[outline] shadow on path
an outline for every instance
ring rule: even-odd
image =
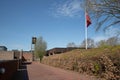
[[[27,65],[28,65],[32,64],[29,62],[25,62],[21,64],[23,65],[20,66],[20,69],[18,69],[14,76],[12,80],[29,80],[28,72],[27,69]]]

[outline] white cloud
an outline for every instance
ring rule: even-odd
[[[79,0],[67,0],[67,1],[60,4],[57,4],[55,7],[55,15],[58,16],[65,16],[69,17],[80,16],[81,6],[80,8],[81,1]]]

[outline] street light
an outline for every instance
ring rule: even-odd
[[[36,37],[32,37],[32,42],[31,47],[31,51],[33,54],[33,60],[34,62],[35,55],[34,54],[35,46],[37,39]]]
[[[36,39],[36,37],[32,37],[32,44],[36,44],[37,37]]]

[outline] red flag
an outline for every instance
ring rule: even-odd
[[[91,24],[91,20],[90,17],[86,11],[86,21],[87,27]]]

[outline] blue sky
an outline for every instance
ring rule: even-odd
[[[67,44],[71,42],[73,42],[76,44],[80,45],[81,43],[85,38],[85,29],[84,25],[85,21],[84,16],[84,12],[80,6],[81,0],[0,0],[0,45],[6,46],[8,49],[9,50],[15,49],[22,50],[20,49],[26,50],[30,50],[31,48],[31,40],[33,36],[37,37],[42,36],[43,38],[47,43],[47,49],[53,48],[56,47],[66,47]],[[103,39],[105,39],[110,36],[103,33],[101,30],[97,32],[95,30],[95,26],[93,22],[92,21],[92,25],[89,26],[88,31],[88,37],[93,39],[96,41]]]

